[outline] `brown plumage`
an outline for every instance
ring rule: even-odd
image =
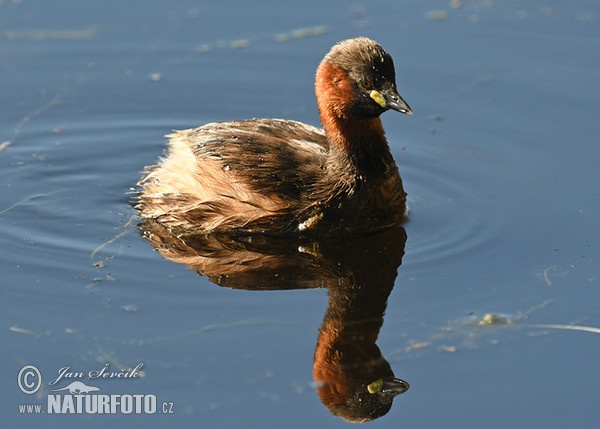
[[[324,58],[317,71],[315,88],[323,130],[294,121],[275,119],[257,119],[207,124],[203,127],[171,133],[167,156],[145,171],[136,205],[142,218],[153,218],[171,228],[184,233],[264,233],[286,235],[328,236],[361,234],[382,229],[402,222],[406,215],[406,197],[397,168],[389,149],[379,115],[390,108],[411,115],[411,110],[396,91],[394,67],[391,57],[375,42],[365,37],[338,42]]]

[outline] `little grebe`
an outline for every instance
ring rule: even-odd
[[[136,205],[142,217],[153,219],[175,230],[190,233],[261,233],[306,236],[334,236],[363,234],[399,224],[406,218],[406,197],[398,169],[390,152],[379,115],[389,109],[412,115],[411,109],[396,91],[394,64],[391,56],[375,41],[362,37],[336,43],[317,68],[315,89],[323,130],[296,121],[276,119],[256,119],[208,124],[199,128],[171,133],[167,156],[154,166],[148,167],[138,185],[142,187]]]

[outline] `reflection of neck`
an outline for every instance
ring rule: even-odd
[[[350,394],[347,390],[351,383],[352,372],[361,372],[368,368],[360,368],[380,364],[382,359],[380,351],[375,343],[382,325],[387,299],[393,283],[393,277],[390,286],[382,290],[370,285],[363,286],[353,285],[329,289],[329,306],[326,312],[319,334],[313,369],[315,381],[321,385],[327,384],[334,388],[325,390],[330,391],[335,395],[327,399],[335,403],[341,403],[345,395]]]

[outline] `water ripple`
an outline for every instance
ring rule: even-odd
[[[408,266],[419,269],[433,264],[446,263],[471,254],[489,251],[492,247],[491,243],[499,239],[503,229],[504,220],[499,209],[500,199],[489,194],[487,182],[494,178],[483,170],[479,170],[481,166],[460,160],[458,155],[454,160],[436,148],[425,146],[397,157],[408,194],[409,213],[409,221],[406,226],[408,238],[405,261]]]

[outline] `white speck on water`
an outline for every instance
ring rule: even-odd
[[[128,313],[133,313],[137,312],[137,306],[133,305],[129,304],[131,305],[126,305],[122,307],[123,310]]]

